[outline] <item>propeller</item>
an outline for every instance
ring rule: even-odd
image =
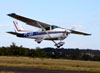
[[[71,32],[69,29],[65,29],[64,37],[65,35],[65,37],[69,35]]]

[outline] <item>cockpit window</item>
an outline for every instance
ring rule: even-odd
[[[49,30],[50,30],[50,27],[47,27],[44,29]]]
[[[44,28],[47,30],[51,30],[57,28],[61,28],[59,27],[54,25],[52,26]]]
[[[53,24],[52,29],[59,28],[61,27],[59,27],[54,25]]]

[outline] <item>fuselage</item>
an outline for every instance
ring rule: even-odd
[[[46,31],[42,31],[30,32],[19,32],[21,33],[16,36],[24,38],[39,39],[50,40],[61,40],[65,39],[68,35],[68,33],[67,35],[65,29],[59,28],[54,28],[56,29]]]

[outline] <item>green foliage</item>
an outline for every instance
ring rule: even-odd
[[[0,50],[0,56],[23,56],[32,57],[47,58],[61,59],[65,59],[80,60],[84,60],[88,61],[86,60],[96,61],[100,61],[100,51],[96,50],[88,50],[90,49],[84,50],[79,50],[78,48],[74,49],[62,49],[64,48],[60,49],[49,48],[39,49],[41,48],[33,49],[25,48],[22,46],[16,46],[15,42],[14,44],[13,42],[11,46],[10,44],[10,47],[1,47]]]
[[[32,49],[25,48],[22,46],[18,47],[18,45],[17,47],[15,43],[11,43],[13,44],[9,46],[11,47],[1,47],[0,50],[0,56],[23,56],[36,57],[47,57],[46,53],[44,51],[37,49],[36,50]]]

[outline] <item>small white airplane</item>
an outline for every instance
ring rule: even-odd
[[[15,32],[10,31],[12,32],[6,32],[14,35],[18,36],[17,37],[27,38],[36,39],[34,40],[38,43],[40,43],[44,40],[49,40],[53,42],[54,42],[56,47],[59,48],[64,45],[64,42],[61,41],[63,40],[70,34],[74,34],[85,35],[86,36],[91,35],[91,34],[78,31],[77,31],[70,29],[63,28],[53,25],[52,25],[45,23],[35,20],[21,16],[14,13],[10,13],[12,14],[8,14],[8,16],[12,17],[21,21],[27,24],[41,29],[41,31],[36,31],[36,32],[24,30],[19,28],[18,23],[17,22],[13,22],[15,26],[16,30]],[[61,42],[57,43],[55,42],[55,40],[59,40]]]

